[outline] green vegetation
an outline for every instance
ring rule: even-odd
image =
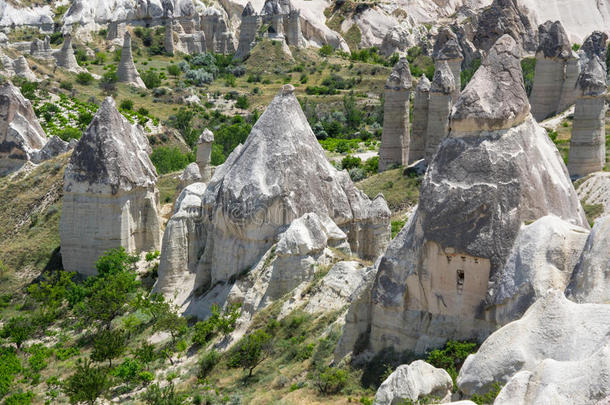
[[[461,89],[463,90],[470,81],[480,66],[481,64],[481,59],[474,59],[470,67],[466,69],[461,71]]]
[[[521,62],[522,69],[525,88],[528,96],[530,96],[533,86],[535,71],[536,63],[536,59],[532,57],[528,58],[524,58]]]
[[[417,203],[419,197],[420,179],[416,177],[410,177],[403,174],[404,169],[399,168],[385,171],[374,175],[358,183],[357,186],[367,194],[370,198],[374,198],[379,193],[383,194],[387,202],[390,209],[394,212],[399,212],[403,211]]]
[[[426,359],[427,362],[436,367],[445,369],[452,378],[455,387],[458,372],[467,356],[477,351],[479,345],[474,342],[462,342],[450,340],[446,344],[444,348],[431,351],[428,355]]]
[[[193,153],[184,153],[177,147],[171,147],[161,146],[154,149],[150,157],[152,162],[157,170],[159,174],[164,174],[177,171],[182,170],[190,163],[195,161],[195,157]]]
[[[582,204],[585,214],[590,225],[592,227],[596,219],[600,217],[604,212],[604,205],[602,204],[586,204],[583,200]]]
[[[392,221],[391,222],[391,235],[392,239],[396,237],[397,235],[402,229],[406,223],[406,220],[394,220]]]

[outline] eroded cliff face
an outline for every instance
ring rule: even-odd
[[[135,253],[160,249],[161,234],[159,214],[159,194],[156,188],[157,173],[148,156],[150,149],[146,136],[141,128],[128,122],[118,111],[112,98],[106,98],[75,148],[64,175],[64,197],[60,229],[62,258],[65,269],[88,275],[96,274],[95,263],[100,255],[108,250],[122,246],[129,252]]]
[[[497,327],[488,294],[501,276],[522,224],[552,214],[573,225],[588,229],[588,225],[562,159],[543,129],[531,117],[521,75],[519,46],[510,36],[504,35],[495,45],[454,106],[450,121],[451,133],[441,143],[423,181],[418,209],[378,262],[376,279],[371,291],[370,330],[369,345],[375,351],[390,346],[422,353],[428,348],[441,345],[448,339],[484,338]],[[345,333],[351,333],[349,321]]]

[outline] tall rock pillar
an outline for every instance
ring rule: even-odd
[[[425,157],[429,164],[432,160],[440,143],[447,135],[449,131],[449,117],[451,113],[452,103],[452,95],[455,91],[455,84],[453,72],[447,62],[443,61],[437,64],[437,68],[432,82],[429,94],[428,119],[427,132],[425,139]]]
[[[239,61],[244,60],[248,57],[255,43],[258,32],[261,26],[261,17],[257,15],[253,7],[249,1],[242,13],[238,46],[234,59]]]
[[[433,57],[435,61],[435,69],[438,70],[440,64],[446,62],[453,75],[454,85],[451,95],[453,103],[457,100],[461,90],[461,66],[464,59],[457,35],[448,27],[444,27],[439,31],[433,51]]]
[[[198,166],[203,182],[208,182],[211,178],[211,168],[210,164],[211,158],[211,152],[212,144],[214,140],[214,135],[209,129],[205,129],[202,134],[198,140],[196,162]]]
[[[135,66],[132,55],[131,46],[131,36],[129,32],[126,32],[124,36],[124,41],[122,49],[121,58],[117,69],[118,81],[142,88],[146,88],[146,87],[139,74]]]
[[[414,100],[412,128],[410,140],[409,153],[409,159],[408,163],[410,164],[425,157],[425,146],[428,123],[429,103],[429,96],[431,84],[425,75],[423,75],[420,80],[416,88]]]
[[[381,144],[379,152],[379,171],[383,171],[392,165],[407,165],[409,156],[409,129],[410,123],[409,119],[410,99],[412,80],[408,62],[406,58],[401,58],[392,71],[386,83],[385,88],[384,120]]]

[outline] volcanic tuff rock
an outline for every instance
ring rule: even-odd
[[[346,171],[338,172],[326,159],[323,150],[317,141],[295,96],[293,86],[286,85],[255,124],[244,146],[235,149],[223,165],[217,168],[202,197],[202,211],[197,236],[188,235],[200,245],[199,255],[188,259],[174,251],[170,227],[166,232],[159,272],[159,288],[170,293],[165,279],[179,278],[186,268],[196,271],[195,288],[206,289],[220,281],[226,281],[253,267],[277,240],[278,236],[295,220],[307,213],[313,212],[322,217],[328,216],[346,235],[352,251],[364,257],[373,257],[381,253],[389,240],[389,210],[382,196],[371,201],[353,185]]]
[[[211,52],[227,54],[235,52],[235,38],[227,23],[228,17],[224,11],[214,7],[208,7],[201,15],[201,29],[205,35],[206,52]]]
[[[424,158],[428,123],[429,103],[429,95],[431,84],[425,75],[422,75],[417,85],[415,93],[413,109],[413,118],[409,149],[409,158],[408,163],[410,164],[416,161]]]
[[[95,263],[98,257],[107,250],[123,246],[128,252],[137,253],[144,251],[158,250],[160,246],[159,192],[156,188],[157,173],[148,156],[151,150],[146,137],[140,126],[130,124],[118,111],[112,98],[106,98],[75,148],[64,175],[64,197],[60,228],[62,258],[65,269],[89,275],[96,274]]]
[[[40,81],[35,74],[31,70],[28,62],[24,56],[21,56],[13,61],[13,65],[12,67],[15,75],[19,77],[24,78],[30,81]]]
[[[211,154],[212,144],[214,141],[214,134],[210,130],[206,128],[201,135],[198,140],[197,147],[197,151],[196,162],[199,168],[199,171],[201,175],[202,181],[207,182],[211,179],[212,175],[211,160]]]
[[[8,81],[0,85],[0,175],[5,175],[13,171],[17,170],[27,162],[33,159],[38,151],[47,143],[47,137],[39,123],[29,100],[25,99],[18,88]]]
[[[383,130],[380,149],[379,150],[379,171],[382,171],[393,165],[407,165],[409,156],[410,128],[409,114],[410,92],[412,85],[412,78],[409,67],[409,64],[406,58],[401,58],[394,67],[385,85],[384,120]]]
[[[31,42],[30,49],[30,55],[37,58],[42,59],[48,59],[53,57],[53,51],[50,45],[50,39],[48,35],[42,40],[36,38]]]
[[[60,138],[56,136],[51,136],[44,146],[40,151],[36,152],[33,159],[34,163],[38,163],[50,159],[67,152],[75,147],[77,141],[73,140],[69,143],[64,141]]]
[[[447,61],[441,61],[436,64],[436,69],[430,89],[429,93],[428,116],[427,127],[425,139],[425,157],[428,162],[431,161],[442,139],[446,137],[449,131],[449,117],[451,113],[452,103],[452,96],[455,92],[456,86],[453,73]]]
[[[245,60],[249,55],[252,48],[254,47],[258,32],[262,23],[261,17],[255,11],[251,3],[249,1],[242,13],[238,46],[237,50],[234,57],[237,60]]]
[[[575,268],[569,285],[566,292],[567,297],[579,303],[610,303],[610,215],[597,219],[587,241],[579,261]]]
[[[537,37],[534,26],[527,14],[522,9],[517,0],[494,0],[490,6],[481,12],[473,39],[474,46],[487,52],[501,36],[508,34],[518,43],[520,49],[531,52],[535,51],[537,47]]]
[[[56,60],[57,66],[62,67],[69,71],[76,72],[76,73],[81,72],[85,70],[79,66],[75,57],[73,48],[72,47],[72,39],[70,34],[64,34],[64,41],[61,49],[54,54]]]
[[[554,216],[545,216],[528,225],[522,225],[503,270],[488,292],[487,301],[495,307],[492,315],[497,324],[505,324],[521,317],[526,310],[539,298],[544,296],[549,289],[564,290],[568,283],[585,245],[589,233],[587,229],[570,224]]]
[[[377,391],[374,400],[374,405],[393,405],[407,400],[416,402],[419,398],[424,396],[441,398],[441,403],[451,398],[451,391],[453,384],[452,380],[449,374],[443,369],[436,368],[422,360],[417,360],[408,365],[401,365],[386,378]]]
[[[458,388],[467,395],[487,392],[495,381],[503,385],[512,378],[523,379],[520,384],[531,385],[526,395],[534,398],[545,389],[562,399],[567,391],[577,404],[592,403],[610,394],[610,377],[608,361],[608,337],[610,333],[610,304],[577,304],[570,301],[559,291],[552,291],[531,306],[522,318],[503,327],[486,339],[476,354],[468,356],[461,369],[457,381]],[[513,395],[517,394],[516,399],[525,394],[522,390],[514,390]],[[570,383],[566,390],[551,387]],[[511,391],[510,384],[505,387],[505,391]],[[521,372],[531,372],[526,378]],[[601,364],[595,360],[600,359],[605,358]],[[590,385],[593,389],[581,389]],[[553,403],[566,403],[560,400]],[[503,403],[523,403],[517,402],[502,402]],[[539,403],[536,401],[524,403]]]
[[[577,187],[577,192],[579,197],[584,204],[593,205],[599,204],[603,207],[603,211],[602,215],[610,215],[610,172],[598,172],[590,175],[580,181]]]
[[[527,103],[520,70],[510,68],[519,65],[517,43],[507,34],[498,41],[459,99],[451,117],[452,133],[441,142],[435,157],[431,160],[421,187],[418,209],[378,262],[378,273],[371,295],[370,348],[376,351],[391,345],[399,350],[410,349],[420,353],[431,347],[440,346],[448,339],[482,338],[492,332],[498,324],[486,318],[485,311],[493,311],[493,306],[486,308],[489,281],[500,278],[522,224],[552,214],[572,224],[588,228],[587,222],[560,155],[543,128],[539,127],[527,113]],[[483,103],[490,93],[506,103],[506,107],[494,112]],[[480,122],[481,130],[475,131],[476,122]],[[501,78],[490,83],[489,77]],[[499,55],[506,60],[500,64]]]
[[[145,88],[146,87],[139,74],[135,66],[132,55],[131,46],[131,36],[129,32],[125,32],[124,39],[121,55],[121,58],[117,70],[118,81],[121,82],[130,84],[136,87]]]
[[[190,185],[194,183],[202,182],[200,181],[202,180],[199,166],[194,162],[188,165],[180,176],[179,181],[179,189],[181,190]]]
[[[457,36],[449,27],[442,27],[439,31],[433,50],[433,58],[435,61],[435,68],[439,70],[439,65],[445,61],[449,66],[454,77],[454,87],[452,93],[452,101],[455,102],[460,94],[461,86],[461,69],[464,58]]]

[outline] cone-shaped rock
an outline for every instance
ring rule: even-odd
[[[131,124],[118,111],[112,98],[106,98],[75,148],[64,176],[64,197],[62,215],[60,223],[60,235],[63,265],[66,270],[92,275],[96,273],[95,264],[99,256],[107,250],[123,246],[128,252],[135,253],[160,249],[159,193],[156,187],[157,173],[149,158],[150,146],[141,127]]]
[[[377,263],[377,277],[371,293],[370,347],[375,351],[391,345],[400,350],[408,349],[421,353],[431,347],[441,346],[447,339],[484,338],[498,326],[493,317],[494,306],[485,306],[494,291],[494,281],[501,278],[504,266],[522,225],[547,215],[552,214],[572,224],[588,228],[585,216],[559,153],[544,130],[527,114],[528,108],[519,62],[518,44],[507,34],[499,39],[460,97],[453,112],[451,121],[459,130],[454,130],[442,141],[434,158],[430,163],[421,187],[418,209]],[[508,106],[495,112],[496,104],[486,105],[490,97],[502,99]]]
[[[317,141],[295,96],[293,87],[286,84],[254,126],[245,144],[235,149],[224,164],[216,169],[214,176],[204,192],[197,197],[201,202],[202,212],[192,211],[188,219],[182,212],[180,218],[172,219],[165,233],[157,289],[170,296],[180,287],[175,280],[184,280],[189,273],[194,276],[192,288],[204,291],[216,283],[226,281],[251,268],[276,241],[278,236],[296,219],[310,212],[329,217],[347,234],[352,251],[363,257],[371,258],[381,253],[388,242],[389,218],[390,213],[382,196],[372,201],[355,187],[346,171],[338,172],[327,160],[323,150]]]
[[[124,41],[121,54],[121,58],[117,69],[118,81],[120,82],[127,83],[134,86],[144,88],[146,87],[139,74],[135,66],[132,55],[131,44],[131,36],[129,32],[126,32],[124,36]]]
[[[429,95],[428,116],[427,133],[425,141],[425,157],[428,162],[431,161],[442,139],[446,137],[449,131],[449,117],[451,113],[452,103],[452,96],[455,92],[456,86],[453,73],[447,61],[441,61],[436,64],[436,68],[433,80],[430,89]]]
[[[70,34],[64,34],[64,41],[61,49],[54,54],[56,61],[57,66],[62,67],[69,71],[75,72],[79,72],[83,70],[78,64],[74,54],[74,50],[72,48],[72,40]]]
[[[454,88],[452,92],[452,97],[453,101],[457,100],[461,89],[461,66],[464,59],[462,51],[456,34],[448,27],[443,27],[439,32],[435,44],[433,52],[433,57],[435,61],[436,68],[438,69],[439,63],[446,62],[449,66],[454,78]]]
[[[410,108],[410,98],[412,83],[412,78],[409,67],[409,64],[406,58],[401,58],[394,67],[385,85],[384,120],[382,138],[379,153],[379,171],[385,170],[392,165],[407,165],[409,156],[410,126],[409,114]]]
[[[38,150],[42,149],[47,141],[47,137],[39,123],[29,100],[25,99],[18,88],[8,81],[0,85],[0,177],[18,169],[28,161],[32,160]]]
[[[416,88],[414,100],[412,129],[411,134],[409,152],[409,164],[424,158],[425,154],[425,146],[428,122],[429,104],[429,95],[431,84],[426,76],[423,74]]]

